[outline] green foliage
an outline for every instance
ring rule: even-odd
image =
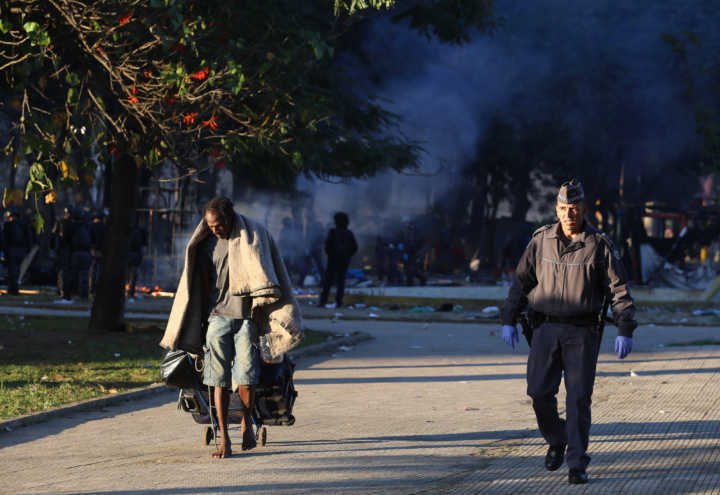
[[[126,153],[148,166],[170,159],[183,169],[197,169],[197,162],[224,159],[234,169],[245,169],[272,182],[288,185],[301,173],[323,176],[369,176],[386,167],[401,169],[416,164],[418,147],[392,132],[398,119],[364,97],[340,72],[334,61],[338,41],[351,24],[362,19],[356,12],[392,7],[393,0],[335,1],[336,18],[326,2],[317,0],[272,0],[239,4],[222,0],[147,0],[131,1],[101,0],[6,0],[0,4],[0,42],[12,47],[0,72],[10,112],[21,138],[7,149],[36,162],[45,169],[45,176],[30,180],[25,193],[39,193],[90,175],[95,155],[101,162]],[[411,19],[411,26],[449,41],[465,40],[470,29],[492,26],[492,0],[440,0],[398,8],[398,17]],[[54,183],[47,178],[60,175],[63,179]]]

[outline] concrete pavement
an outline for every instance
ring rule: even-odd
[[[0,434],[1,491],[9,493],[50,494],[85,493],[139,495],[226,493],[291,494],[367,494],[584,493],[675,494],[720,493],[720,387],[720,347],[667,348],[668,342],[720,337],[720,329],[708,327],[641,327],[636,334],[634,354],[622,362],[610,353],[616,329],[607,329],[600,360],[594,400],[589,486],[568,486],[566,468],[550,474],[541,466],[546,447],[539,436],[525,388],[524,374],[527,346],[512,354],[497,335],[498,326],[436,323],[363,322],[314,320],[313,328],[341,333],[362,329],[376,339],[332,356],[302,360],[295,375],[299,396],[295,412],[297,423],[291,427],[269,427],[269,445],[225,460],[210,460],[211,448],[201,444],[202,429],[189,415],[176,411],[174,392],[165,392],[143,400],[57,419]]]

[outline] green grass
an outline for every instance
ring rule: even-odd
[[[127,333],[87,333],[87,318],[64,318],[0,316],[0,420],[52,408],[71,402],[121,392],[159,382],[159,364],[166,351],[158,346],[162,333],[159,322],[130,322]],[[307,329],[302,347],[324,342],[330,334]]]

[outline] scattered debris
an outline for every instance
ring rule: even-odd
[[[693,310],[692,315],[697,316],[720,316],[720,310],[711,308],[706,308],[702,309]]]
[[[335,309],[336,307],[336,303],[328,303],[323,306],[327,309]]]
[[[410,313],[428,313],[436,311],[433,307],[429,306],[416,306],[411,309],[410,308]]]
[[[631,369],[630,376],[635,377],[639,376],[639,374],[634,371],[632,371]]]
[[[339,346],[339,348],[338,349],[343,352],[348,352],[354,348],[350,346]]]
[[[501,312],[500,311],[499,307],[495,306],[489,306],[482,309],[482,314],[487,317],[488,316],[493,316],[497,315]]]
[[[114,357],[118,358],[122,356],[121,355],[120,353],[114,353]]]
[[[379,318],[379,315],[374,313],[370,313],[367,315],[371,318]]]
[[[361,303],[357,303],[353,306],[357,309],[362,309],[366,307],[366,304]]]

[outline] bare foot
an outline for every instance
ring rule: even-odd
[[[212,454],[212,458],[219,458],[217,459],[227,458],[231,457],[232,453],[230,440],[228,439],[221,441],[220,446],[217,451]]]
[[[253,433],[252,428],[250,428],[243,431],[243,439],[241,448],[243,451],[250,450],[256,447],[257,443],[255,437]]]

